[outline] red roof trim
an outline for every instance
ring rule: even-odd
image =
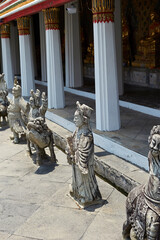
[[[71,2],[74,0],[48,0],[46,1],[45,1],[41,3],[25,9],[21,11],[15,13],[7,17],[0,19],[3,21],[0,24],[0,25],[4,23],[8,22],[23,16],[31,15],[35,13],[39,12],[43,9],[49,8],[52,7],[57,7],[65,4],[69,2]]]

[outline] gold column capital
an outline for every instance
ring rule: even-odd
[[[105,22],[114,22],[114,0],[92,0],[92,5],[93,21],[94,23]]]
[[[24,16],[26,17],[21,17],[17,19],[17,24],[19,35],[29,35],[30,33],[30,16]]]
[[[59,8],[47,8],[49,9],[45,9],[41,10],[43,11],[45,26],[45,29],[48,30],[59,30]]]
[[[1,38],[10,38],[10,24],[8,23],[4,24],[2,24],[1,27]]]

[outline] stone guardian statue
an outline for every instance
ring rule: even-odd
[[[10,128],[13,133],[13,143],[17,144],[19,142],[21,135],[24,135],[25,137],[26,132],[26,128],[24,120],[24,115],[26,115],[27,117],[29,110],[29,105],[24,99],[21,95],[21,87],[18,83],[17,79],[15,77],[14,84],[14,85],[12,89],[13,98],[11,101],[7,111],[8,111],[8,116],[9,124]]]
[[[152,128],[148,141],[149,143],[149,152],[148,156],[149,168],[149,178],[147,183],[134,188],[128,195],[126,203],[127,220],[124,222],[123,229],[123,239],[128,240],[160,240],[160,124]]]
[[[72,165],[72,183],[70,187],[70,194],[77,202],[82,208],[86,207],[93,204],[98,203],[101,198],[101,194],[98,187],[97,182],[95,175],[94,168],[94,144],[92,131],[90,125],[90,117],[93,109],[84,104],[82,105],[77,101],[77,109],[74,115],[74,121],[77,128],[76,129],[72,136],[67,138],[67,144],[66,151],[67,155],[68,163]]]
[[[28,150],[30,157],[32,154],[33,147],[36,151],[36,158],[35,163],[39,165],[42,165],[45,160],[47,160],[47,156],[45,150],[46,147],[49,147],[51,158],[50,157],[51,162],[55,163],[57,162],[56,157],[54,151],[54,146],[53,134],[51,130],[50,130],[45,122],[45,114],[47,110],[48,106],[48,100],[44,91],[42,94],[37,88],[35,94],[33,90],[30,91],[31,96],[29,100],[30,106],[29,115],[28,113],[27,133],[26,132]]]
[[[0,74],[0,124],[1,122],[1,118],[3,119],[3,123],[6,123],[6,118],[8,114],[7,113],[7,109],[9,105],[9,101],[7,95],[8,97],[8,92],[6,82],[4,78],[4,73]]]

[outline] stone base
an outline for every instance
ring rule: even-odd
[[[97,205],[101,205],[101,206],[105,204],[106,202],[106,200],[101,199],[86,203],[83,204],[78,202],[78,200],[77,200],[69,193],[67,194],[66,195],[72,199],[77,205],[80,209],[85,209],[92,206]]]
[[[160,70],[158,69],[153,69],[138,67],[140,68],[134,67],[124,67],[124,82],[128,84],[143,86],[147,87],[156,88],[160,89]]]

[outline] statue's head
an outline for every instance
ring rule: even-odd
[[[160,125],[158,125],[154,126],[151,130],[150,135],[148,139],[149,145],[150,150],[153,156],[156,157],[160,155]]]
[[[38,107],[39,109],[40,105],[40,98],[41,94],[39,90],[37,89],[35,93],[34,92],[33,90],[30,91],[30,95],[31,95],[30,99],[29,99],[31,107],[33,108]]]
[[[85,104],[81,105],[79,102],[79,101],[76,102],[77,108],[77,109],[74,115],[74,120],[76,127],[81,127],[83,125],[89,125],[89,123],[92,111],[93,111],[93,109],[86,105]]]
[[[12,93],[14,96],[16,98],[21,96],[21,87],[18,82],[17,78],[15,77],[14,81],[14,85],[12,89]]]
[[[150,17],[151,21],[156,21],[160,20],[159,14],[155,11],[157,10],[154,11],[150,13]]]

